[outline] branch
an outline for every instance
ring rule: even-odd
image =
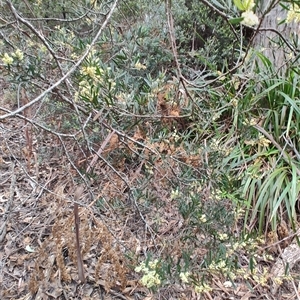
[[[259,31],[271,31],[277,34],[283,41],[286,45],[295,55],[299,53],[299,50],[293,47],[281,33],[277,30],[273,28],[261,28],[257,31],[261,32]]]
[[[38,96],[27,104],[7,114],[2,115],[0,116],[0,120],[17,115],[18,114],[39,101],[43,98],[50,92],[57,87],[63,82],[72,74],[74,73],[77,68],[81,65],[85,58],[86,58],[97,41],[102,33],[102,32],[107,25],[113,13],[116,8],[118,1],[119,0],[115,0],[113,4],[102,25],[98,31],[96,35],[81,57],[71,69],[63,76],[56,82]]]
[[[62,76],[64,75],[61,65],[54,51],[48,43],[44,36],[37,30],[35,28],[31,23],[21,17],[17,12],[15,8],[10,1],[6,1],[12,13],[17,21],[19,21],[29,28],[42,42],[51,54],[54,59],[55,60],[58,67]],[[25,1],[26,5],[28,5],[27,1]]]

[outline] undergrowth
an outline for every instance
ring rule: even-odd
[[[188,299],[219,296],[222,288],[242,298],[249,290],[263,292],[273,283],[280,284],[291,279],[287,266],[284,275],[276,276],[270,273],[270,266],[278,254],[292,241],[293,234],[298,228],[300,159],[299,130],[299,66],[295,64],[278,73],[269,59],[250,47],[251,39],[244,32],[239,11],[232,3],[219,5],[217,10],[201,1],[175,1],[172,5],[158,1],[139,1],[123,1],[115,8],[111,2],[83,1],[55,5],[44,3],[31,9],[22,2],[15,4],[19,15],[5,13],[6,21],[1,70],[17,94],[15,102],[3,106],[0,118],[19,118],[21,124],[16,131],[20,150],[15,147],[15,138],[5,137],[6,157],[14,158],[29,179],[33,194],[57,205],[47,225],[52,228],[49,234],[35,239],[37,250],[31,256],[35,261],[29,268],[29,288],[32,295],[50,295],[62,296],[64,287],[78,281],[77,265],[81,254],[83,260],[87,284],[108,294],[117,291],[129,297],[136,293],[137,297],[170,297]],[[70,205],[82,205],[79,211],[81,252],[76,245],[76,228]],[[85,186],[84,198],[72,199],[73,190],[79,183]],[[47,198],[59,185],[64,196]],[[19,27],[12,26],[14,18],[18,19]],[[13,13],[12,4],[8,0],[7,6]],[[27,33],[28,27],[34,38]]]

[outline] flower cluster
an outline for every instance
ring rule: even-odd
[[[225,241],[229,239],[229,238],[228,234],[224,233],[218,233],[218,236],[217,236],[220,241]]]
[[[145,70],[146,68],[147,67],[139,62],[138,62],[135,64],[135,68],[138,70]]]
[[[199,221],[202,223],[206,223],[207,222],[207,218],[205,214],[203,214],[199,217]]]
[[[191,274],[190,272],[181,272],[179,275],[180,278],[183,283],[187,283],[189,282],[189,278]]]
[[[181,272],[179,275],[180,278],[183,283],[191,283],[192,287],[193,286],[195,293],[199,294],[207,292],[211,292],[212,290],[212,289],[207,283],[203,282],[199,283],[193,282],[190,280],[192,274],[190,272],[186,271],[187,272]]]
[[[22,61],[24,57],[24,56],[23,52],[19,49],[18,49],[13,53],[12,52],[11,57],[8,53],[4,53],[3,57],[2,58],[3,63],[7,66],[11,65],[14,61],[14,58],[18,60],[18,61]]]
[[[259,24],[259,20],[257,16],[255,15],[253,11],[249,10],[246,11],[242,13],[243,21],[241,23],[247,26],[254,26]]]
[[[300,7],[296,4],[291,4],[289,8],[289,10],[287,14],[286,23],[290,23],[294,21],[295,22],[300,22]]]
[[[242,15],[241,15],[243,19],[241,23],[244,25],[249,26],[254,26],[259,24],[259,20],[257,16],[253,11],[255,4],[254,0],[234,0],[234,3],[239,10],[243,11]]]
[[[19,49],[17,49],[13,54],[12,52],[12,56],[16,58],[17,60],[22,61],[24,57],[24,56],[23,52]]]
[[[11,65],[13,62],[13,57],[10,56],[6,53],[5,53],[2,58],[3,63],[6,65]]]
[[[266,138],[262,135],[259,135],[258,139],[245,140],[245,142],[244,140],[245,145],[255,146],[256,145],[263,147],[268,147],[271,142],[270,140]]]
[[[143,262],[137,267],[135,269],[136,272],[143,272],[144,274],[140,281],[142,285],[148,287],[146,288],[151,288],[157,286],[161,284],[161,278],[159,274],[157,273],[157,269],[159,265],[159,261],[156,259],[152,261],[150,261],[146,264],[147,263]]]
[[[92,56],[89,57],[90,61],[89,64],[82,67],[80,71],[82,78],[79,84],[79,90],[76,94],[76,99],[78,99],[79,95],[84,98],[89,99],[92,103],[92,99],[98,96],[99,91],[104,91],[103,86],[110,91],[114,90],[116,83],[110,78],[110,74],[111,68],[102,69],[99,65],[99,60],[96,58],[91,61]]]
[[[84,66],[83,68],[82,66],[81,74],[85,75],[95,80],[100,79],[98,75],[98,79],[97,76],[96,71],[97,71],[96,67],[92,66]]]
[[[211,292],[212,290],[212,288],[208,285],[205,283],[201,284],[203,285],[195,285],[194,289],[196,293],[198,293]]]
[[[179,198],[180,194],[179,196],[179,190],[177,189],[173,190],[171,192],[171,198],[172,200],[175,199]]]
[[[233,148],[227,147],[225,147],[225,146],[221,144],[221,140],[219,140],[214,138],[211,140],[210,147],[211,151],[215,151],[220,153],[221,154],[225,156],[227,156],[231,153],[232,149]],[[217,113],[218,116],[214,115],[212,116],[212,120],[214,120],[220,116],[220,115],[221,114]]]

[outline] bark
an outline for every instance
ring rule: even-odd
[[[293,34],[300,34],[300,28],[299,24],[295,22],[289,23],[284,23],[279,25],[279,23],[286,19],[287,14],[287,10],[283,9],[279,4],[276,4],[274,8],[269,11],[265,16],[261,25],[262,30],[257,34],[254,40],[254,47],[258,50],[262,52],[268,59],[270,59],[276,69],[285,69],[286,62],[293,58],[293,52],[286,44],[283,40],[278,33],[280,33],[285,40],[290,44],[293,40]],[[257,14],[262,18],[263,13],[268,10],[266,3],[269,3],[269,1],[263,0],[257,10]],[[275,30],[278,32],[272,31],[271,30]],[[272,29],[270,30],[266,30],[267,29]]]

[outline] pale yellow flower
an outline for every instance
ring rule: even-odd
[[[237,107],[238,105],[238,99],[234,98],[230,101],[232,105],[232,106]]]
[[[29,40],[27,44],[27,47],[36,47],[36,43],[31,40]]]
[[[89,87],[89,83],[86,81],[84,80],[80,82],[79,89],[79,94],[84,97],[90,98],[92,95],[91,96],[91,91]]]
[[[78,55],[74,53],[73,53],[69,56],[73,59],[78,59]]]
[[[135,269],[136,272],[144,272],[144,274],[140,281],[142,285],[147,287],[148,288],[154,287],[155,286],[160,285],[161,281],[159,274],[155,270],[157,266],[159,263],[159,261],[157,259],[153,261],[148,262],[148,268],[144,262],[143,262],[137,267]]]
[[[140,265],[135,268],[135,272],[140,272],[145,270],[145,264],[143,261]],[[147,269],[148,271],[148,268]]]
[[[147,67],[139,62],[138,62],[135,64],[135,68],[138,70],[145,70],[146,68]]]
[[[198,293],[208,292],[212,291],[212,288],[208,285],[204,283],[203,285],[195,285],[194,288],[195,292]]]
[[[152,269],[155,269],[159,263],[158,259],[153,260],[155,261],[150,261],[149,263],[149,267]]]
[[[241,82],[240,78],[237,76],[233,76],[233,78],[232,82],[235,90],[238,90],[239,87]]]
[[[10,56],[6,53],[5,53],[2,58],[3,63],[6,65],[11,65],[13,62],[13,57]]]
[[[178,198],[179,194],[179,192],[177,188],[176,190],[172,190],[171,193],[171,199],[175,199]]]
[[[75,92],[74,101],[77,102],[78,102],[79,98],[79,92],[77,91]]]
[[[148,288],[154,287],[155,286],[160,285],[161,281],[159,275],[154,271],[150,271],[150,272],[144,275],[140,281],[142,285],[147,287]]]
[[[217,71],[217,75],[219,76],[219,80],[222,81],[224,81],[226,78],[221,71]]]
[[[81,71],[82,74],[85,75],[86,75],[92,78],[95,78],[96,74],[96,67],[90,66],[86,66],[88,67],[83,67]]]
[[[293,59],[295,57],[293,52],[291,52],[287,55],[288,59]]]
[[[272,280],[273,280],[275,284],[280,285],[283,283],[283,279],[279,277],[273,277]]]
[[[225,233],[220,233],[219,232],[218,237],[221,241],[224,241],[228,239],[228,235]]]
[[[189,281],[190,272],[181,272],[179,275],[179,276],[183,283],[188,283]]]
[[[295,22],[299,22],[300,20],[300,8],[299,6],[295,4],[291,4],[289,8],[289,10],[287,14],[286,23],[290,23],[294,21]]]
[[[259,20],[257,16],[255,15],[253,11],[249,10],[248,10],[244,12],[243,12],[241,16],[243,17],[243,21],[241,23],[247,26],[254,26],[259,24]]]
[[[217,266],[216,264],[217,269],[223,270],[227,268],[226,263],[224,260],[220,260],[222,261],[218,262]]]
[[[251,118],[249,124],[251,126],[257,125],[259,122],[259,120],[255,118]]]
[[[260,145],[265,147],[269,147],[268,146],[271,142],[271,141],[262,136],[260,136],[258,143]]]
[[[112,83],[111,84],[111,88],[114,88],[116,85],[116,81],[115,83],[112,79],[108,79],[108,82]]]
[[[18,49],[15,51],[16,52],[11,55],[17,58],[17,59],[21,61],[22,59],[23,61],[24,56],[23,52],[19,49]]]
[[[199,219],[200,222],[205,223],[207,222],[207,218],[205,214],[202,214]]]
[[[256,272],[255,273],[257,274],[253,275],[253,278],[255,281],[263,286],[266,286],[269,278],[269,273],[267,269],[268,268],[263,268],[263,274],[259,274],[255,269]]]

